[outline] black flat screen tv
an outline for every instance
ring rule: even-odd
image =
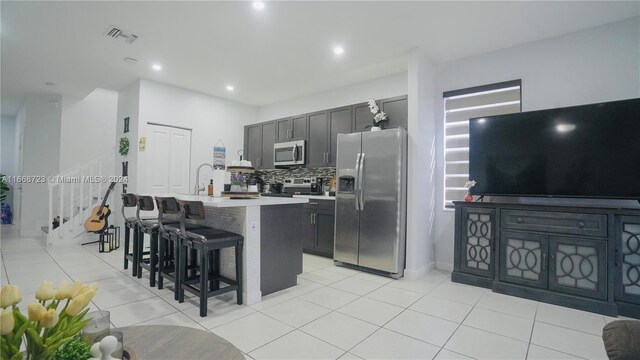
[[[469,130],[469,178],[478,182],[470,191],[476,195],[602,198],[619,199],[640,199],[640,98],[554,109],[518,113],[470,119]]]

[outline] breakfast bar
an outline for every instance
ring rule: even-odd
[[[189,201],[202,201],[206,210],[206,218],[202,224],[244,235],[243,258],[243,300],[245,304],[250,305],[260,302],[262,296],[296,285],[297,277],[302,271],[302,246],[300,221],[291,220],[302,216],[302,206],[310,200],[303,198],[286,198],[264,197],[253,199],[233,199],[200,195],[170,194],[177,199]],[[234,249],[224,249],[221,254],[221,273],[225,276],[235,279],[234,260]]]

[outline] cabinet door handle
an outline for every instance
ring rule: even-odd
[[[582,229],[584,228],[585,224],[584,222],[579,222],[578,225],[579,228]]]
[[[516,221],[518,222],[516,223],[522,223],[523,219],[519,217],[518,217]]]
[[[549,266],[548,266],[551,273],[555,273],[555,254],[550,254],[549,256],[550,262]]]
[[[543,271],[546,270],[547,266],[547,254],[542,254],[542,269]]]
[[[315,214],[311,213],[310,216],[310,224],[314,225],[312,224],[314,224],[313,219],[313,215]]]
[[[615,266],[618,267],[622,267],[622,255],[619,249],[617,247],[615,250]]]
[[[312,222],[315,226],[317,218],[316,217],[316,213],[314,213],[312,214],[313,222]]]

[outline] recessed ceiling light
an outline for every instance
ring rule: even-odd
[[[227,85],[226,88],[227,91],[234,91],[235,87],[234,89],[234,86],[230,85]]]
[[[254,1],[252,5],[255,10],[259,10],[259,11],[264,9],[265,7],[265,3],[262,1]]]
[[[162,66],[159,64],[153,64],[152,67],[154,70],[158,71],[162,70]]]
[[[337,47],[334,47],[333,51],[335,55],[342,55],[344,52],[344,48],[340,46],[335,46]]]

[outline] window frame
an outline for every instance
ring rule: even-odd
[[[443,201],[442,205],[444,211],[454,211],[453,201],[463,199],[447,199],[446,195],[448,189],[456,189],[458,188],[447,187],[447,181],[448,175],[466,175],[464,174],[447,174],[447,162],[446,160],[448,151],[447,144],[447,100],[452,100],[458,98],[475,96],[489,94],[493,92],[509,91],[510,88],[519,87],[519,111],[522,112],[522,79],[513,80],[483,85],[443,92],[443,100],[442,135],[443,143],[442,147],[443,173],[442,177],[443,191]],[[461,137],[469,137],[468,124],[467,118],[467,132],[464,134],[451,135]],[[493,106],[481,105],[480,106],[471,108],[478,109],[486,108]],[[492,105],[504,104],[508,106],[508,103],[493,103]],[[469,146],[465,150],[469,155]],[[515,105],[515,101],[509,104]]]

